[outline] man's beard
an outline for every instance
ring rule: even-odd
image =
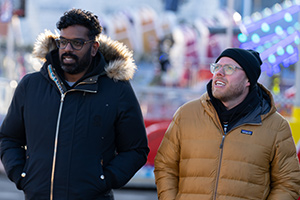
[[[241,84],[237,84],[228,89],[224,91],[221,91],[215,90],[213,86],[212,87],[212,92],[213,96],[223,102],[227,102],[232,100],[238,97],[243,94],[243,90],[244,91]]]
[[[83,57],[79,60],[78,56],[75,55],[70,53],[65,53],[61,55],[60,59],[61,65],[61,69],[62,67],[63,71],[69,74],[76,74],[80,73],[84,71],[89,67],[92,60],[91,52],[91,48],[90,48]],[[75,63],[71,64],[64,63],[62,58],[66,56],[71,57],[75,60]]]

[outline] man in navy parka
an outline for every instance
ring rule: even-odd
[[[129,81],[133,76],[136,68],[131,53],[126,46],[101,34],[102,28],[99,23],[98,17],[91,12],[79,9],[72,9],[64,13],[57,24],[60,34],[53,34],[49,30],[39,36],[34,48],[34,55],[44,60],[44,64],[39,72],[28,74],[20,81],[5,119],[0,130],[0,147],[1,159],[8,176],[16,185],[18,189],[23,190],[26,199],[74,200],[78,199],[93,200],[99,199],[103,200],[114,199],[112,189],[121,187],[126,184],[139,169],[145,164],[149,150],[143,119],[139,104]]]

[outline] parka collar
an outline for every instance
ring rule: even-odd
[[[238,126],[240,124],[246,123],[251,124],[260,124],[262,120],[263,120],[269,116],[277,111],[273,97],[270,91],[260,83],[257,83],[258,89],[260,92],[259,96],[261,97],[261,103],[251,112],[245,117],[238,122]],[[212,103],[211,104],[211,99],[207,92],[201,96],[200,100],[204,108],[208,115],[209,115],[213,118],[212,119],[216,120],[216,124],[218,124],[217,120],[218,116],[216,111]]]

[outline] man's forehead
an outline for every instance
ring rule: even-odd
[[[218,62],[218,63],[223,64],[231,64],[242,67],[236,62],[236,61],[229,57],[224,57],[226,56],[222,57],[221,57]]]
[[[73,39],[77,38],[86,39],[88,38],[88,34],[89,30],[85,27],[80,25],[71,25],[73,26],[69,26],[63,29],[61,29],[60,34],[61,37],[64,37],[69,39]]]

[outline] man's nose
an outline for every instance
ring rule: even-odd
[[[224,68],[222,65],[216,72],[215,74],[218,75],[223,75],[224,77],[225,73]]]
[[[68,42],[65,49],[67,51],[73,51],[73,48],[70,42]]]

